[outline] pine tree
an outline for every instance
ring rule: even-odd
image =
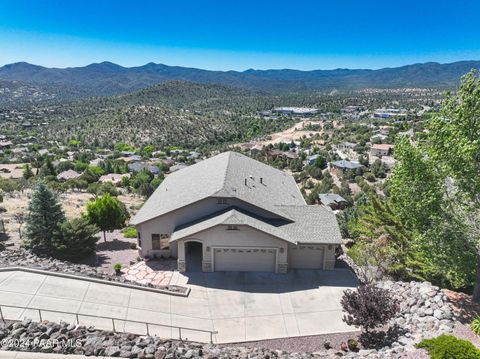
[[[96,236],[98,229],[94,224],[90,224],[87,218],[81,217],[63,222],[60,228],[61,234],[54,243],[54,256],[60,258],[70,260],[74,260],[83,258],[94,253],[98,239]]]
[[[30,202],[29,202],[27,214],[25,220],[25,231],[26,239],[25,243],[28,248],[35,253],[40,254],[51,254],[54,246],[53,243],[60,234],[60,224],[65,221],[65,216],[60,204],[55,194],[47,187],[45,183],[41,182],[34,188]]]
[[[23,172],[23,178],[27,180],[32,177],[34,176],[34,175],[29,164],[26,164],[26,165]]]

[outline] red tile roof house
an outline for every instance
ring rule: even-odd
[[[64,171],[57,175],[57,179],[60,181],[66,181],[68,180],[77,178],[81,176],[81,174],[73,170],[66,170],[68,171]]]
[[[391,152],[394,147],[394,145],[388,144],[375,144],[371,146],[370,155],[372,156],[381,157],[390,155]]]
[[[290,268],[333,269],[335,264],[335,249],[342,241],[335,215],[323,206],[311,206],[307,205],[292,176],[284,172],[235,152],[225,152],[173,173],[165,179],[132,220],[138,231],[139,255],[143,257],[176,257],[179,271],[201,270],[205,272],[220,271],[254,271],[284,273]]]

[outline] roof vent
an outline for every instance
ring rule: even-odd
[[[247,186],[247,178],[245,178],[245,186]]]
[[[260,177],[260,183],[263,184],[263,177]]]

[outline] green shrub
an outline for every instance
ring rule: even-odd
[[[480,335],[480,316],[477,316],[472,322],[470,325],[471,330],[477,335]]]
[[[466,340],[459,339],[451,335],[441,335],[435,338],[424,340],[417,345],[417,348],[423,348],[428,351],[431,359],[480,359],[480,350],[476,348],[473,344]]]
[[[358,342],[354,339],[348,339],[347,343],[349,350],[353,351],[357,351],[358,349]]]
[[[136,238],[137,236],[137,232],[135,227],[128,227],[122,230],[123,237],[124,236],[126,238]]]
[[[122,264],[120,263],[116,263],[113,265],[113,269],[116,271],[120,271],[122,268]]]

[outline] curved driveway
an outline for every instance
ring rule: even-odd
[[[349,331],[353,329],[342,323],[340,301],[343,290],[356,286],[356,280],[351,272],[345,269],[338,269],[333,271],[295,270],[285,275],[225,272],[221,273],[189,273],[185,275],[175,272],[170,284],[188,285],[191,289],[189,297],[181,297],[75,279],[19,271],[11,272],[0,272],[0,304],[119,318],[124,319],[114,322],[117,330],[145,334],[145,326],[127,321],[131,320],[219,331],[214,337],[216,343],[238,342]],[[38,313],[28,309],[3,308],[3,313],[8,319],[28,317],[38,321]],[[80,317],[81,324],[93,325],[102,329],[112,329],[111,321],[104,319]],[[150,333],[167,338],[178,338],[178,330],[162,327],[150,328]],[[42,312],[44,319],[74,323],[75,315]],[[209,342],[209,334],[185,331],[181,334],[184,339]]]

